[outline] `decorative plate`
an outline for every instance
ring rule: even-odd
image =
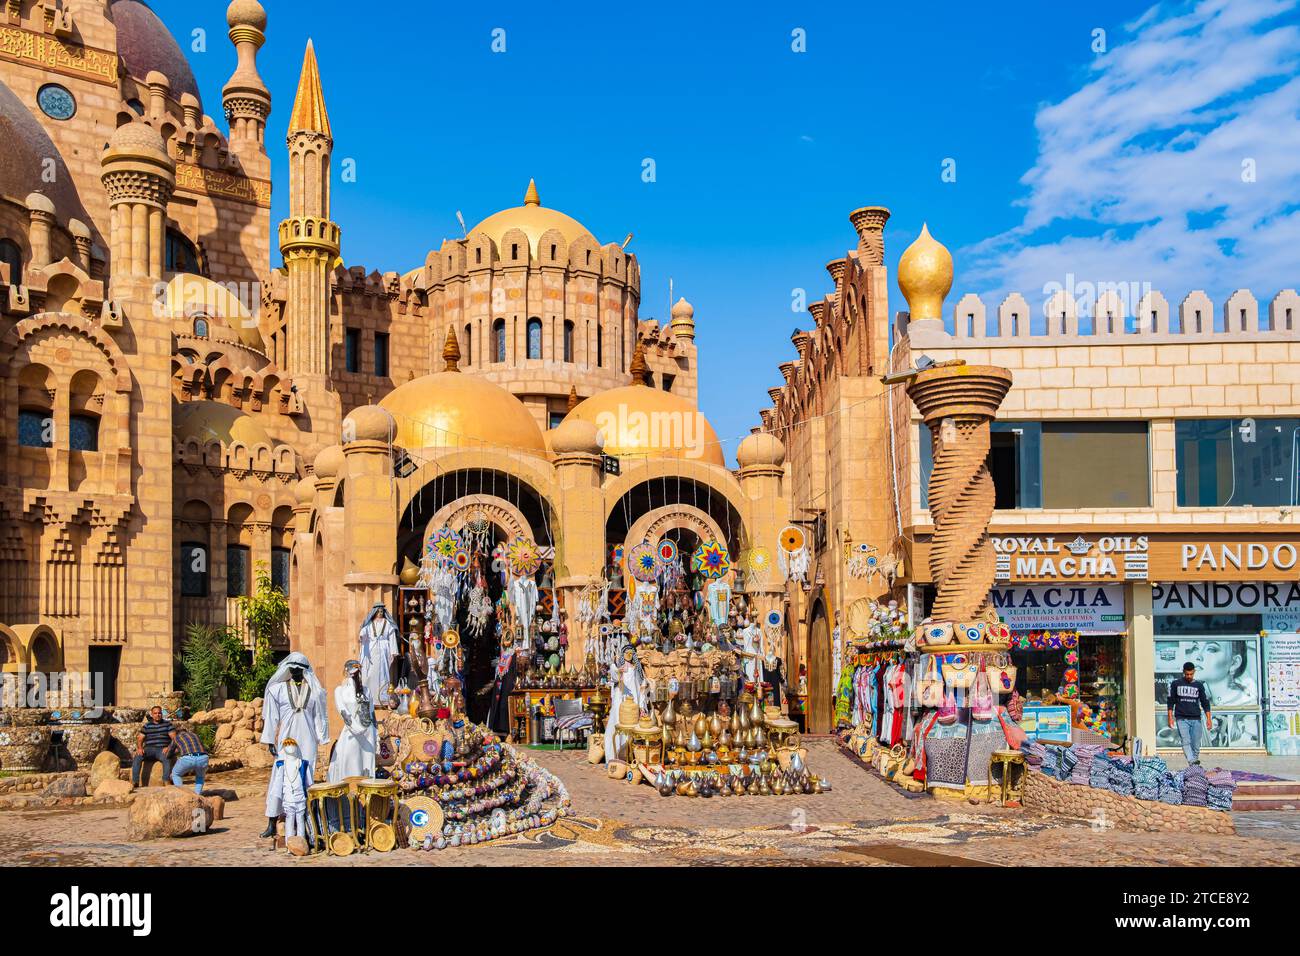
[[[670,565],[677,561],[678,555],[678,551],[676,543],[670,539],[664,538],[659,541],[657,545],[657,554],[659,562],[664,565]]]
[[[644,583],[654,582],[659,568],[659,564],[655,547],[646,542],[631,547],[628,553],[628,563],[629,573],[638,581]]]
[[[541,561],[536,544],[530,538],[515,538],[508,544],[506,555],[511,573],[518,578],[535,574],[540,567]]]

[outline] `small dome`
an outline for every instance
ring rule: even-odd
[[[294,493],[296,501],[300,504],[308,504],[313,501],[315,494],[314,478],[308,476],[298,481],[294,487]]]
[[[274,447],[277,443],[272,440],[262,426],[250,415],[225,403],[212,401],[183,402],[177,409],[174,416],[173,432],[176,439],[181,443],[193,439],[204,445],[215,440],[224,445],[241,443],[250,448],[264,444]]]
[[[32,211],[43,212],[51,214],[55,213],[55,207],[52,201],[42,193],[37,192],[33,192],[26,197],[25,204],[28,209]]]
[[[575,453],[596,455],[602,452],[602,438],[596,426],[588,421],[568,416],[558,426],[547,433],[551,450],[557,455]]]
[[[601,392],[581,402],[569,414],[565,421],[577,419],[591,422],[603,435],[603,449],[606,454],[618,456],[664,458],[695,460],[726,467],[715,430],[694,404],[672,393],[642,385],[630,385]]]
[[[343,433],[346,441],[392,441],[395,434],[395,422],[392,415],[382,407],[375,405],[365,405],[353,410],[344,420]]]
[[[110,16],[117,29],[117,51],[128,73],[137,80],[144,80],[151,71],[157,71],[169,79],[171,91],[175,94],[187,92],[200,97],[199,89],[187,59],[180,46],[160,18],[141,0],[113,0],[110,9]]]
[[[346,461],[341,445],[332,445],[318,452],[313,463],[313,470],[315,477],[319,479],[334,478],[338,477],[343,469]]]
[[[785,459],[786,450],[784,445],[776,436],[766,432],[759,432],[750,435],[741,442],[737,450],[737,461],[740,468],[744,468],[757,465],[781,466]]]
[[[162,293],[162,304],[173,317],[189,318],[201,313],[214,323],[229,328],[243,345],[265,355],[266,348],[256,320],[237,297],[225,286],[204,277],[190,273],[179,273],[168,282]]]
[[[694,306],[682,297],[673,306],[671,310],[671,316],[674,320],[679,319],[692,319],[694,314]]]
[[[68,221],[68,230],[71,235],[76,238],[90,238],[91,234],[89,228],[81,220],[73,218]]]
[[[410,450],[426,448],[454,448],[477,449],[497,447],[545,455],[546,448],[542,433],[534,417],[522,403],[508,391],[479,376],[455,371],[445,371],[424,376],[403,384],[381,400],[379,404],[391,413],[396,422],[396,444]]]
[[[257,0],[232,0],[227,9],[226,18],[229,27],[233,28],[237,26],[250,26],[264,32],[267,22],[267,15],[265,10]]]
[[[530,182],[524,205],[503,210],[488,217],[469,230],[469,236],[482,232],[489,236],[504,254],[503,243],[506,232],[512,229],[522,230],[528,239],[532,255],[537,257],[539,240],[548,230],[555,229],[559,231],[568,245],[584,236],[595,241],[594,236],[580,222],[559,211],[541,206],[539,197],[534,183]]]
[[[942,319],[943,300],[951,288],[953,280],[953,260],[947,248],[932,238],[924,224],[921,234],[904,252],[900,258],[897,273],[898,286],[908,303],[911,320]]]
[[[166,144],[159,133],[143,121],[134,121],[117,128],[110,138],[109,147],[112,151],[137,152],[167,156]]]

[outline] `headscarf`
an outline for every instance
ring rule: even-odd
[[[281,661],[279,666],[268,682],[264,693],[265,697],[275,684],[290,680],[290,669],[295,666],[303,668],[304,678],[315,695],[323,695],[323,690],[317,678],[307,657],[302,652],[292,652]]]
[[[359,636],[363,637],[374,634],[372,622],[377,612],[381,612],[388,626],[392,628],[395,634],[398,630],[398,625],[384,602],[376,602],[364,617],[361,627]],[[383,629],[378,636],[382,635],[387,628]]]

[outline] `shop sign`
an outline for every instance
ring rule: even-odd
[[[1012,631],[1070,630],[1086,633],[1113,633],[1125,630],[1126,613],[1124,591],[1121,585],[1095,586],[1051,586],[994,588],[991,593],[993,607]]]
[[[1149,539],[1147,535],[1108,535],[1089,537],[1079,535],[1072,539],[1044,536],[992,536],[996,559],[996,580],[1148,580]]]
[[[1260,582],[1234,583],[1189,581],[1154,585],[1152,589],[1153,611],[1159,615],[1222,613],[1258,614],[1300,609],[1300,582]]]
[[[1055,742],[1068,744],[1072,742],[1072,708],[1068,706],[1047,706],[1026,704],[1023,708],[1020,726],[1030,740]]]
[[[1286,542],[1270,545],[1257,542],[1228,542],[1190,543],[1181,544],[1181,569],[1185,572],[1215,572],[1236,570],[1253,572],[1270,571],[1290,572],[1296,568],[1300,553],[1294,544]]]

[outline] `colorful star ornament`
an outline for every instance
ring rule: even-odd
[[[541,558],[536,544],[530,539],[523,537],[512,539],[506,550],[506,559],[511,575],[515,577],[526,577],[535,574],[541,565]]]
[[[653,583],[660,568],[656,547],[647,542],[643,542],[632,547],[628,553],[628,561],[629,573],[638,581],[642,583]]]
[[[726,548],[717,541],[712,539],[702,543],[694,553],[692,557],[692,569],[707,579],[714,580],[724,577],[731,569],[730,561]]]
[[[452,529],[444,526],[431,532],[426,542],[425,553],[436,563],[446,566],[454,566],[457,552],[466,550],[460,536]]]

